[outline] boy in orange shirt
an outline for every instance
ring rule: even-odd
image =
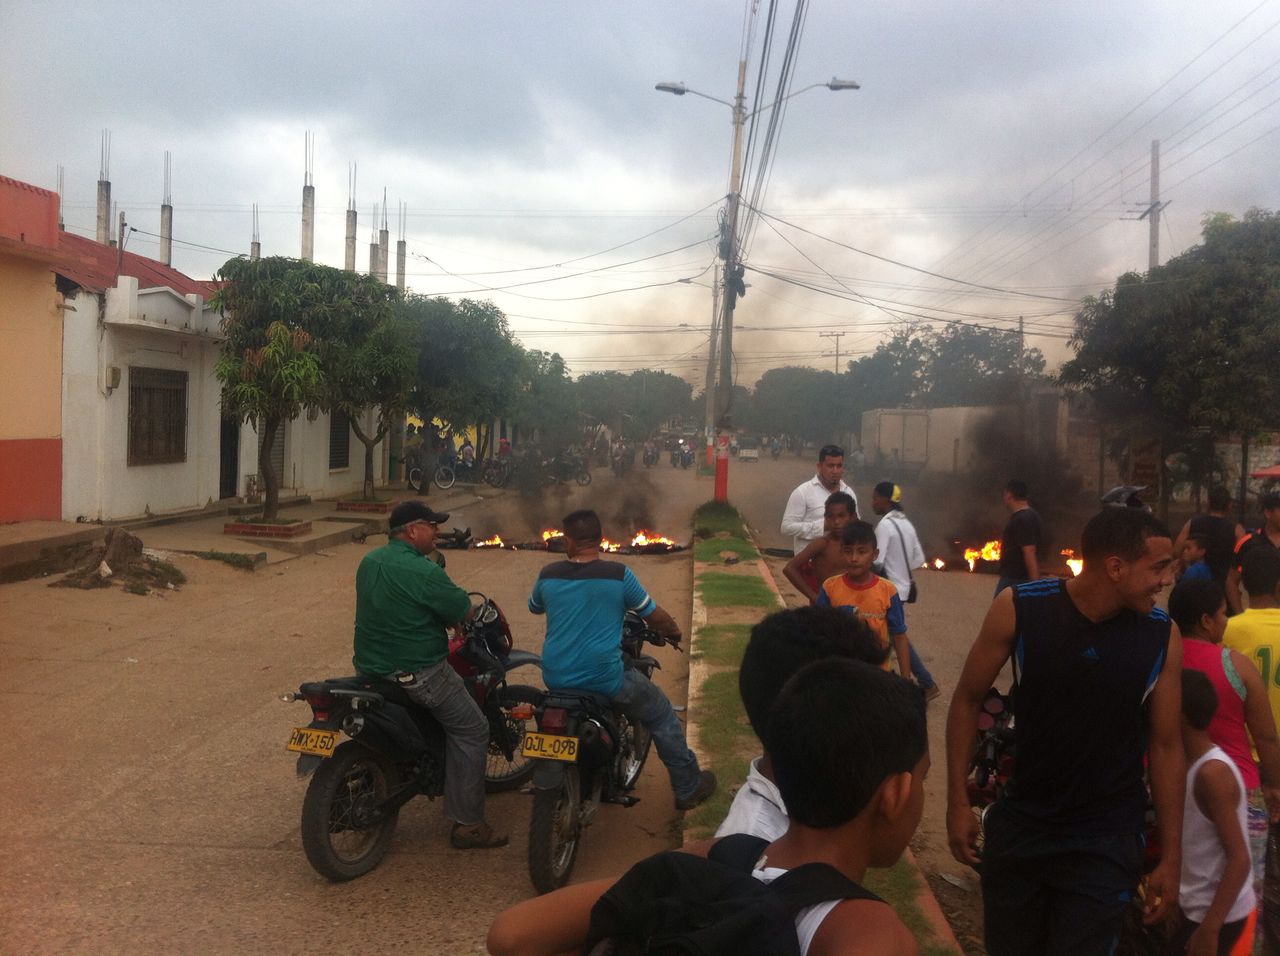
[[[844,492],[835,492],[826,499],[824,507],[824,536],[811,542],[788,562],[784,569],[784,575],[812,605],[817,601],[817,593],[823,581],[842,572],[846,564],[842,553],[841,534],[845,526],[856,517],[856,506],[852,496]]]
[[[872,567],[878,556],[877,541],[873,526],[859,519],[846,525],[841,535],[841,549],[846,565],[845,573],[824,580],[815,602],[819,606],[827,606],[848,612],[864,620],[885,647],[891,647],[897,660],[899,674],[913,681],[904,611],[895,586],[890,581],[875,574]],[[888,660],[883,669],[890,669]]]

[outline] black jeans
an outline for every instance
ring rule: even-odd
[[[1000,802],[987,811],[981,875],[984,902],[985,942],[991,956],[1111,956],[1142,870],[1144,840],[1141,833],[1094,837],[1030,824],[1011,814]]]

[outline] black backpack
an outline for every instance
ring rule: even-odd
[[[789,871],[767,885],[750,875],[770,841],[746,834],[735,834],[719,840],[704,858],[677,851],[662,852],[634,865],[593,907],[584,956],[676,956],[681,953],[690,956],[801,956],[794,920],[799,910],[823,902],[848,899],[882,900],[826,863],[809,863]]]

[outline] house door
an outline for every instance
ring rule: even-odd
[[[221,423],[220,440],[220,470],[219,493],[220,499],[236,497],[238,493],[239,451],[240,423],[238,419],[225,417],[220,418]]]

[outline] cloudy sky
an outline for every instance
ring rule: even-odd
[[[229,255],[247,253],[257,203],[263,254],[298,255],[305,132],[315,134],[316,260],[341,267],[349,166],[357,163],[358,269],[367,270],[373,208],[386,191],[394,261],[400,203],[407,203],[408,286],[419,293],[492,298],[527,346],[561,351],[575,372],[661,366],[696,381],[705,362],[717,220],[730,177],[731,110],[707,99],[656,92],[657,81],[682,81],[708,96],[732,100],[741,50],[748,48],[747,104],[773,101],[796,6],[780,1],[764,83],[758,85],[769,6],[732,0],[616,2],[561,0],[479,3],[208,0],[200,4],[65,0],[54,8],[34,0],[0,0],[0,21],[9,37],[0,60],[0,173],[52,188],[62,165],[66,228],[92,236],[102,130],[110,129],[113,195],[133,228],[127,249],[157,256],[164,151],[171,151],[176,267],[207,278]],[[1073,302],[1148,264],[1148,223],[1134,220],[1148,204],[1151,140],[1162,140],[1162,261],[1195,244],[1204,212],[1280,206],[1280,0],[1001,2],[811,0],[799,37],[790,91],[838,77],[860,82],[861,91],[810,90],[789,100],[767,178],[758,174],[768,110],[764,110],[746,173],[759,207],[746,247],[748,293],[737,309],[737,380],[751,385],[770,364],[833,365],[870,350],[893,324],[916,316],[1009,328],[1023,315],[1034,344],[1060,359]]]

